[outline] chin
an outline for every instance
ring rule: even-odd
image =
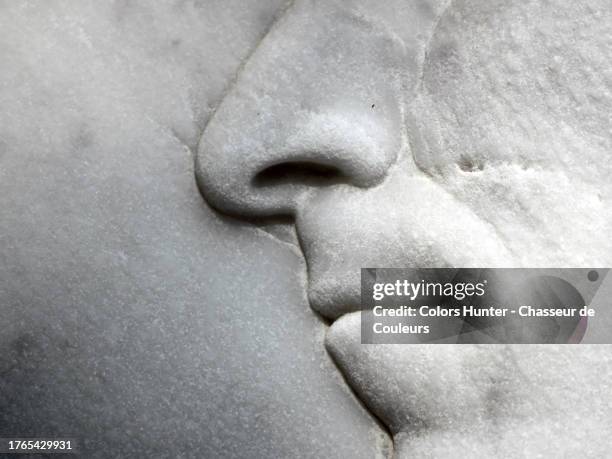
[[[605,457],[607,441],[612,430],[607,410],[599,402],[605,390],[594,368],[608,369],[611,361],[609,346],[522,345],[361,344],[361,324],[359,311],[342,316],[331,325],[326,336],[326,348],[353,389],[375,416],[389,428],[398,458],[419,457],[456,457],[460,455],[483,457],[549,457],[551,447],[580,457]]]

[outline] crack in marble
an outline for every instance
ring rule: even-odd
[[[455,0],[448,0],[448,3],[443,9],[437,17],[433,26],[432,31],[424,47],[423,61],[423,65],[421,66],[418,86],[416,93],[418,94],[421,90],[424,83],[425,73],[425,69],[429,56],[429,51],[433,40],[439,27],[442,18],[453,6]]]

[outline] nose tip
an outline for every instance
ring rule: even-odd
[[[202,194],[212,206],[228,214],[251,216],[293,215],[300,202],[309,192],[318,187],[345,184],[358,187],[372,187],[383,180],[399,149],[399,136],[390,129],[384,116],[378,115],[372,105],[323,111],[302,110],[296,113],[284,104],[271,107],[249,102],[250,97],[241,97],[242,90],[226,97],[203,133],[198,149],[196,161],[196,178]]]

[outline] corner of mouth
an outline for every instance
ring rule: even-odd
[[[308,288],[308,299],[311,309],[326,322],[330,326],[343,316],[361,310],[361,303],[351,295],[343,294],[336,289],[332,295],[315,288],[309,283]]]

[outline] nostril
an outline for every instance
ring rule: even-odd
[[[293,161],[276,164],[265,168],[255,175],[252,181],[253,187],[268,187],[288,184],[314,186],[320,186],[331,185],[346,182],[348,178],[341,170],[334,166],[324,164],[315,162],[301,161]]]
[[[372,117],[368,104],[366,116],[351,108],[340,113],[325,110],[321,113],[300,114],[292,117],[270,111],[275,120],[272,124],[265,123],[243,106],[251,101],[238,92],[226,97],[207,126],[199,143],[195,166],[197,183],[204,197],[210,205],[228,214],[256,217],[267,217],[277,215],[293,215],[318,187],[342,186],[369,188],[380,183],[395,160],[401,145],[398,129],[387,124],[388,119]]]

